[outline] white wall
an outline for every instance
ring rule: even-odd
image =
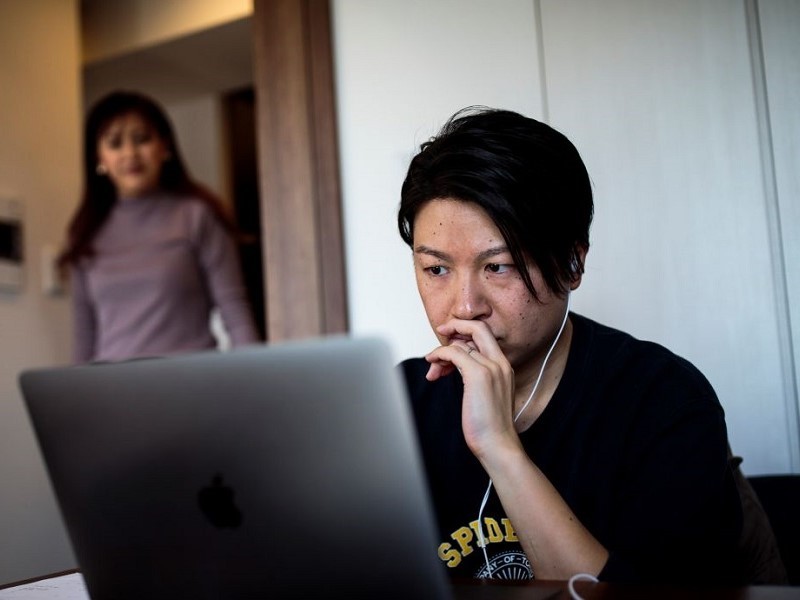
[[[416,294],[409,251],[398,238],[395,222],[400,187],[410,155],[454,110],[474,103],[513,109],[546,120],[567,134],[582,152],[595,185],[596,215],[584,284],[575,296],[576,311],[661,343],[694,361],[714,384],[726,409],[733,449],[744,456],[747,474],[800,470],[791,368],[791,343],[782,343],[781,312],[772,268],[774,239],[770,232],[752,68],[745,4],[720,0],[665,2],[659,0],[451,2],[334,1],[335,43],[350,313],[354,333],[383,335],[394,342],[398,359],[427,352],[435,343]],[[782,47],[770,48],[776,79],[800,51],[790,25],[783,25]],[[786,166],[783,201],[795,206],[797,169]],[[784,93],[784,105],[795,106],[796,87]],[[786,2],[782,10],[795,16],[797,5]],[[779,161],[797,160],[783,148]],[[774,28],[787,21],[776,14]]]
[[[349,316],[352,332],[383,335],[393,343],[398,357],[423,354],[433,348],[436,340],[427,326],[414,281],[410,250],[398,237],[396,219],[400,188],[411,156],[457,109],[476,104],[507,107],[534,116],[541,116],[533,3],[529,0],[504,0],[501,4],[479,0],[414,0],[399,2],[389,0],[333,0],[334,45],[342,178]]]
[[[768,95],[766,101],[767,120],[763,134],[771,139],[772,147],[766,149],[765,181],[765,186],[772,224],[772,259],[774,278],[776,282],[778,311],[785,316],[779,322],[783,352],[783,369],[786,388],[793,385],[796,399],[800,385],[800,109],[800,3],[795,0],[772,0],[758,3],[758,18],[761,26],[764,67],[763,78]],[[793,413],[787,409],[787,424],[800,428],[800,405],[795,404]]]
[[[24,287],[19,293],[0,293],[0,583],[75,567],[32,431],[16,384],[19,371],[33,366],[67,362],[69,358],[69,305],[65,297],[49,297],[41,291],[40,251],[47,244],[60,245],[66,222],[80,193],[79,42],[77,20],[77,0],[39,0],[32,2],[0,0],[0,133],[0,195],[11,195],[21,200],[25,210]]]
[[[173,125],[178,143],[187,168],[194,178],[206,185],[226,201],[230,199],[230,189],[229,174],[226,168],[227,159],[224,155],[225,142],[223,132],[221,100],[219,94],[209,93],[178,102],[166,104],[165,109],[168,113]]]
[[[779,323],[773,274],[770,232],[746,14],[744,3],[687,0],[673,2],[609,0],[602,3],[544,2],[542,12],[551,121],[565,131],[581,149],[594,180],[597,209],[584,287],[576,297],[576,309],[646,339],[657,340],[694,362],[711,381],[725,407],[733,450],[745,456],[745,472],[786,471],[795,467],[797,422],[787,410],[786,399],[790,394],[783,375]]]

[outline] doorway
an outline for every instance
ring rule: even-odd
[[[261,243],[261,227],[255,129],[255,103],[253,87],[252,18],[248,17],[84,65],[83,72],[84,112],[101,97],[112,91],[122,89],[140,92],[154,98],[169,115],[188,171],[196,179],[220,197],[242,235],[240,258],[249,300],[261,339],[266,339],[266,313]],[[215,316],[212,327],[223,348],[227,346],[226,336]]]
[[[255,95],[252,86],[244,89],[226,93],[223,97],[223,110],[227,141],[226,150],[229,165],[232,211],[235,222],[244,239],[240,247],[240,257],[249,299],[260,335],[263,340],[267,340],[266,321],[266,313],[262,256],[262,239],[256,140],[255,133]]]

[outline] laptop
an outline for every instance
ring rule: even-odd
[[[20,377],[20,385],[79,565],[92,599],[205,598],[450,598],[452,590],[436,553],[435,526],[405,389],[387,344],[379,340],[335,337],[218,352],[26,371]]]

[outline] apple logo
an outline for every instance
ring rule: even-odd
[[[199,507],[212,524],[219,528],[237,528],[241,523],[243,517],[241,512],[234,502],[234,492],[232,488],[223,484],[223,477],[217,473],[213,478],[211,484],[201,489],[197,494]]]

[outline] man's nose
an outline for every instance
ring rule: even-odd
[[[454,318],[465,320],[474,320],[488,315],[489,308],[482,281],[478,275],[467,275],[457,279],[452,312]]]

